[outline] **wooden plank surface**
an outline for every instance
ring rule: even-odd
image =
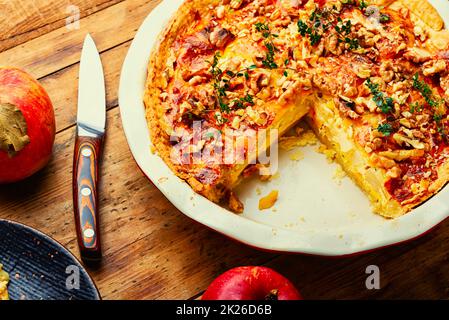
[[[13,47],[56,29],[66,25],[66,21],[71,21],[71,17],[78,16],[82,18],[124,0],[55,0],[51,1],[45,0],[29,0],[27,1],[4,1],[0,2],[0,30],[2,30],[0,37],[0,52]]]
[[[82,46],[86,33],[91,33],[95,41],[99,51],[102,52],[130,40],[134,37],[135,33],[145,17],[161,0],[126,0],[80,20],[80,29],[68,30],[65,26],[31,40],[23,44],[0,53],[0,65],[12,65],[22,68],[31,74],[36,78],[41,78],[66,67],[79,62]]]
[[[102,166],[101,211],[105,258],[102,267],[91,271],[104,299],[196,299],[217,275],[234,266],[266,264],[290,277],[308,299],[386,298],[449,298],[449,222],[444,223],[430,234],[413,242],[356,257],[334,259],[264,253],[234,242],[203,227],[183,215],[166,200],[163,196],[142,174],[133,160],[126,143],[119,116],[117,96],[121,66],[134,34],[145,17],[160,0],[85,0],[69,1],[81,7],[80,29],[68,30],[65,26],[67,2],[62,0],[38,1],[31,8],[28,0],[7,0],[0,4],[0,18],[5,16],[5,8],[13,8],[15,18],[0,19],[0,25],[5,31],[0,37],[0,64],[12,65],[25,69],[39,79],[51,96],[56,113],[58,131],[53,158],[45,169],[33,177],[21,183],[0,187],[0,217],[22,222],[49,234],[78,255],[73,219],[70,181],[71,177],[79,59],[82,42],[87,31],[92,34],[102,54],[107,87],[108,119],[104,161]],[[381,272],[381,290],[367,290],[365,286],[365,268],[370,265],[378,265]]]

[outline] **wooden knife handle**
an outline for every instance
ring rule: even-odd
[[[78,243],[82,260],[86,263],[98,263],[102,257],[100,236],[99,219],[98,193],[100,152],[102,147],[103,137],[99,136],[95,137],[81,137],[77,135],[75,145],[73,175],[73,198],[75,218]]]

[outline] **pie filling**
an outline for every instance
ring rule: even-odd
[[[337,160],[348,174],[370,198],[375,212],[387,217],[397,217],[408,212],[440,190],[448,182],[449,170],[449,47],[449,34],[436,10],[427,1],[378,0],[370,1],[348,0],[187,0],[179,10],[151,57],[145,101],[150,131],[155,149],[177,175],[188,182],[195,191],[218,203],[226,203],[234,212],[243,212],[243,205],[232,191],[244,178],[258,171],[262,176],[270,174],[268,167],[274,151],[269,147],[304,117],[321,141],[336,152]],[[257,143],[253,145],[247,137],[257,136]]]

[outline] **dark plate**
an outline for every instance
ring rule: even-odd
[[[86,271],[75,257],[66,249],[54,240],[42,233],[29,227],[13,222],[0,219],[0,261],[5,271],[9,273],[11,280],[8,289],[11,300],[97,300],[101,298],[94,283]]]

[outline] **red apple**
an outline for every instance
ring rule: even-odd
[[[270,268],[264,267],[240,267],[232,269],[226,272],[213,281],[204,294],[201,300],[302,300],[301,295],[289,280]]]
[[[55,120],[53,107],[50,98],[44,89],[36,80],[26,73],[16,68],[0,67],[0,183],[7,183],[19,181],[32,175],[44,167],[48,162],[51,156],[55,137]]]

